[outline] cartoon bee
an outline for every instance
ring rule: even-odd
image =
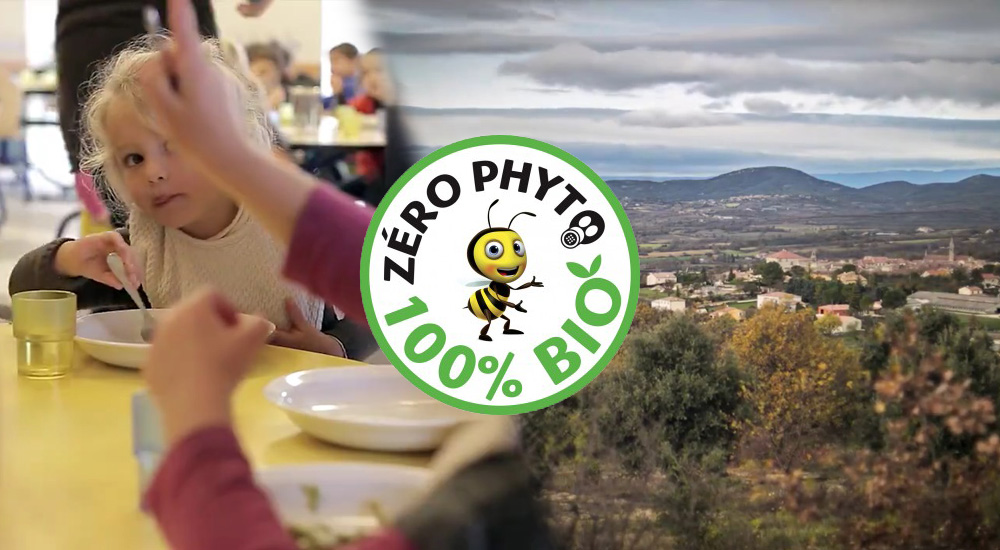
[[[466,306],[477,318],[486,321],[486,326],[481,330],[479,340],[493,341],[487,333],[494,319],[501,318],[505,321],[503,334],[522,334],[524,332],[510,328],[511,321],[504,313],[508,307],[520,312],[526,312],[520,301],[515,304],[509,301],[511,291],[534,287],[542,287],[543,283],[535,281],[534,276],[531,282],[512,289],[508,284],[520,278],[526,269],[527,256],[524,244],[520,236],[510,228],[515,219],[524,213],[535,218],[534,213],[522,212],[515,215],[506,228],[493,227],[490,221],[490,211],[499,202],[499,198],[490,205],[487,214],[487,223],[489,227],[475,235],[470,242],[467,249],[467,259],[472,269],[490,281],[486,287],[476,291],[470,297]]]

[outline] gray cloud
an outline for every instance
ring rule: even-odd
[[[767,98],[748,98],[743,103],[745,108],[749,111],[757,114],[774,116],[777,115],[783,115],[791,112],[792,107],[784,102],[778,100]]]
[[[618,118],[630,112],[626,110],[602,108],[532,108],[510,109],[482,108],[431,108],[404,106],[403,109],[406,114],[416,116],[445,117],[467,116],[476,117],[483,117],[498,116],[506,118],[537,118],[541,117],[559,119],[566,118],[579,119],[606,120]]]
[[[772,54],[798,59],[853,61],[905,61],[920,62],[930,60],[961,62],[987,61],[1000,63],[1000,45],[989,32],[972,35],[950,34],[945,37],[925,34],[908,35],[881,29],[864,32],[858,28],[851,29],[806,26],[802,27],[766,27],[714,30],[695,33],[678,33],[650,36],[639,35],[617,36],[565,36],[533,34],[528,35],[512,32],[382,32],[379,37],[389,50],[407,54],[484,53],[530,53],[552,48],[571,39],[597,52],[613,52],[639,48],[655,50],[748,55]]]
[[[846,165],[841,161],[807,155],[772,155],[751,151],[628,145],[555,142],[554,144],[575,156],[606,178],[636,174],[656,174],[702,176],[711,176],[751,166],[787,166],[813,173],[842,171]],[[850,164],[852,169],[871,171],[889,170],[904,166],[914,170],[939,170],[971,165],[990,166],[995,165],[995,159],[985,158],[976,163],[967,162],[959,164],[943,160],[931,159],[924,161],[909,159],[883,158],[879,159],[861,159]]]
[[[707,121],[712,120],[711,115],[721,115],[725,118],[713,120],[717,122],[724,120],[728,124],[736,124],[760,122],[783,122],[800,124],[804,126],[821,125],[831,125],[858,128],[896,128],[908,130],[967,133],[970,141],[983,143],[993,136],[1000,140],[1000,120],[988,120],[869,115],[803,113],[701,113],[709,116],[701,119]],[[506,119],[531,119],[616,120],[627,126],[678,127],[710,126],[718,124],[678,124],[670,125],[648,124],[635,124],[636,120],[655,120],[658,114],[666,115],[657,111],[590,108],[538,108],[516,109],[466,108],[429,108],[404,106],[403,110],[408,116],[442,118],[465,117],[502,117]],[[667,115],[663,120],[685,120],[679,115]],[[693,115],[688,120],[697,120]]]
[[[546,85],[569,86],[592,91],[618,91],[642,88],[663,84],[687,84],[694,90],[715,97],[723,97],[734,93],[792,91],[822,94],[826,93],[866,99],[933,99],[948,98],[963,102],[992,105],[1000,102],[1000,64],[982,62],[962,63],[941,61],[913,62],[876,62],[824,65],[792,61],[772,55],[742,57],[635,49],[621,52],[603,53],[574,43],[564,44],[522,60],[506,61],[500,68],[501,74],[524,76]]]
[[[442,18],[458,20],[510,21],[531,17],[552,17],[536,7],[536,3],[525,0],[506,0],[502,2],[479,0],[368,0],[366,4],[376,21],[382,16],[394,16],[402,14],[438,19]]]
[[[741,118],[737,115],[733,114],[705,112],[683,113],[676,113],[660,110],[640,110],[626,113],[618,119],[622,124],[630,126],[643,126],[661,128],[678,128],[731,125],[741,123]]]

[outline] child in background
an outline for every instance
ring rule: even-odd
[[[348,352],[341,341],[320,331],[324,315],[332,316],[335,329],[337,315],[316,298],[279,278],[279,271],[285,251],[241,205],[214,188],[189,160],[176,154],[171,143],[159,132],[160,121],[150,112],[138,80],[157,56],[154,39],[143,38],[127,47],[104,66],[84,109],[82,169],[107,183],[130,211],[128,227],[75,240],[60,239],[25,255],[14,268],[9,283],[11,294],[32,289],[61,289],[75,292],[81,310],[104,306],[134,306],[106,264],[107,253],[116,252],[122,257],[133,285],[140,286],[143,298],[154,308],[168,308],[202,285],[209,284],[222,288],[240,311],[260,315],[279,326],[274,343],[332,355],[344,355]],[[219,103],[218,108],[238,113],[243,123],[242,136],[234,136],[266,152],[272,145],[272,136],[251,83],[225,63],[216,42],[204,43],[212,68],[223,75],[231,104]]]
[[[329,110],[340,104],[345,104],[352,100],[359,92],[359,50],[351,43],[342,43],[332,48],[329,53],[330,67],[331,67],[330,82],[334,96],[324,99],[324,108]]]
[[[383,71],[383,62],[381,56],[381,48],[373,48],[361,57],[360,64],[360,69],[362,74],[374,72],[379,72]]]
[[[258,43],[252,44],[247,47],[246,53],[250,70],[264,88],[270,110],[277,110],[281,104],[287,101],[288,72],[290,63],[290,54],[276,42],[269,43]]]
[[[368,115],[374,114],[393,101],[389,75],[383,68],[380,49],[373,49],[362,57],[361,63],[362,71],[361,79],[363,91],[348,103],[360,113]],[[354,156],[354,163],[355,173],[362,177],[366,186],[382,177],[384,170],[385,158],[384,149],[360,150]],[[357,196],[363,196],[363,189],[356,187],[344,189]]]

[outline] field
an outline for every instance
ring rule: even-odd
[[[973,321],[977,322],[981,326],[990,331],[1000,331],[1000,318],[996,317],[989,317],[968,315],[954,314],[962,323],[967,324]]]

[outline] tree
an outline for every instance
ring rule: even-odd
[[[721,448],[728,449],[735,438],[734,422],[739,421],[742,402],[740,390],[742,375],[729,354],[720,353],[721,340],[687,316],[673,316],[649,330],[629,335],[623,350],[623,368],[610,372],[605,381],[605,407],[600,420],[601,432],[618,451],[627,467],[634,471],[642,470],[649,450],[644,448],[650,436],[657,452],[681,453],[696,456]],[[661,449],[666,442],[668,449]]]
[[[743,282],[740,288],[743,293],[750,295],[757,295],[760,291],[760,285],[756,282],[751,281]]]
[[[826,336],[832,335],[836,331],[841,328],[841,324],[839,316],[832,314],[827,314],[816,320],[816,329],[822,334]]]
[[[766,286],[774,286],[783,280],[784,276],[784,272],[780,265],[776,262],[758,263],[754,268],[754,272],[761,277],[762,284]]]
[[[820,305],[831,304],[841,304],[848,301],[846,290],[845,286],[855,286],[853,285],[845,285],[837,281],[818,281],[814,290],[815,297],[815,303]]]
[[[803,278],[807,277],[807,271],[804,267],[800,266],[794,266],[789,270],[790,275],[794,278]]]
[[[892,287],[883,293],[882,302],[883,308],[890,309],[896,309],[904,306],[907,302],[907,295],[903,290],[897,287]]]
[[[826,337],[817,329],[812,309],[789,314],[776,307],[767,307],[759,311],[755,317],[743,323],[734,334],[731,345],[741,365],[752,378],[743,391],[754,413],[743,425],[744,444],[749,448],[764,448],[763,455],[774,459],[778,466],[789,470],[797,465],[814,446],[845,435],[852,421],[863,414],[862,409],[871,406],[858,396],[864,385],[858,355],[839,340]]]
[[[843,273],[852,272],[857,272],[857,266],[853,264],[845,264],[840,268],[839,272]]]
[[[952,278],[954,282],[960,285],[967,285],[970,281],[970,277],[968,272],[965,268],[961,267],[955,267],[952,272]]]
[[[735,280],[736,276],[734,271],[732,270],[730,270],[727,278],[727,282],[731,282]]]
[[[811,304],[816,304],[815,293],[816,282],[809,279],[804,279],[794,278],[786,284],[786,291],[793,294],[801,296],[804,302]]]
[[[867,312],[871,311],[874,305],[874,300],[869,295],[865,295],[860,298],[859,305],[859,311],[863,312]]]
[[[973,284],[981,284],[983,281],[983,269],[978,268],[971,271],[970,276],[970,282]]]
[[[654,308],[645,302],[638,302],[635,313],[630,327],[630,331],[637,331],[646,330],[654,326],[668,317],[671,313]]]
[[[692,285],[697,284],[703,282],[704,278],[703,274],[699,272],[685,272],[677,275],[678,282],[684,285]]]

